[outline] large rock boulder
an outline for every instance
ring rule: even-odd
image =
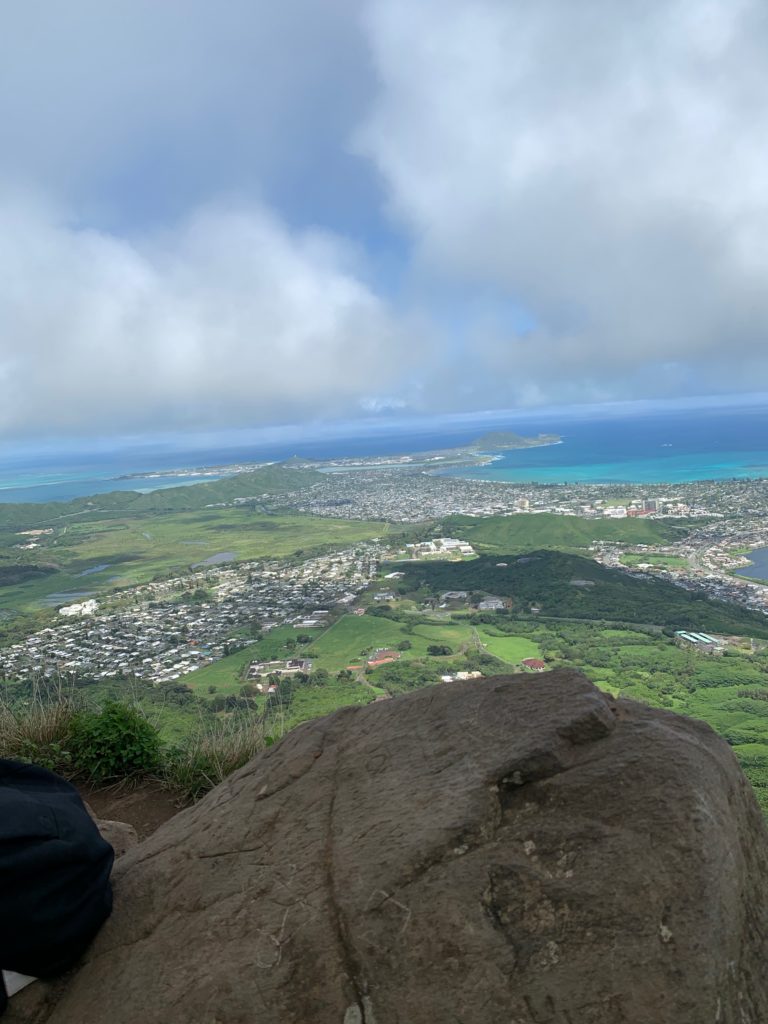
[[[761,1024],[768,1021],[768,837],[755,799],[728,746],[703,724],[604,695],[575,672],[562,671],[441,685],[368,707],[347,709],[300,727],[122,858],[115,872],[116,910],[60,997],[25,1017],[60,1024],[582,1024]],[[21,995],[14,1016],[25,1020]]]

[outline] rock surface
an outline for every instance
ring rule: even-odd
[[[575,672],[557,672],[442,685],[305,724],[121,858],[115,872],[116,908],[79,971],[62,988],[20,996],[8,1019],[63,1024],[512,1024],[764,1024],[768,1019],[768,836],[754,797],[727,744],[703,724],[606,696]]]
[[[96,813],[94,809],[88,801],[84,801],[85,809],[98,828],[101,835],[113,848],[115,858],[119,858],[130,849],[138,844],[139,838],[136,829],[130,824],[126,822],[101,818]]]
[[[113,847],[115,858],[121,857],[129,850],[138,845],[138,836],[135,828],[128,823],[102,819],[96,819],[97,826],[102,837]]]

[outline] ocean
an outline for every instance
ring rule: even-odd
[[[459,423],[433,418],[368,435],[358,431],[347,436],[317,438],[309,432],[303,440],[191,449],[146,447],[74,456],[24,458],[10,450],[0,459],[0,502],[60,501],[115,490],[147,490],[214,479],[193,474],[182,478],[155,477],[150,474],[167,469],[192,469],[246,462],[280,461],[295,455],[316,459],[392,454],[437,449],[465,444],[490,431],[509,430],[528,435],[555,433],[563,436],[562,444],[496,453],[496,460],[483,467],[446,470],[446,475],[495,481],[557,483],[679,483],[705,479],[768,478],[768,406],[746,408],[694,409],[625,415],[505,414],[463,417]],[[118,477],[136,473],[148,475],[128,480]]]
[[[527,433],[555,432],[563,437],[562,444],[498,453],[495,461],[485,466],[446,471],[452,476],[510,482],[566,483],[685,483],[693,481],[756,478],[768,477],[768,408],[753,409],[713,409],[572,421],[548,420],[546,424],[534,423]]]

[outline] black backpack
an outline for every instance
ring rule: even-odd
[[[114,858],[113,848],[103,839],[74,787],[56,774],[35,766],[0,758],[0,969],[45,978],[73,967],[112,910],[112,894],[109,878]],[[4,985],[0,979],[0,1015],[8,1003]]]

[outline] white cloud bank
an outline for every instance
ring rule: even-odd
[[[395,330],[386,309],[359,277],[354,252],[333,236],[316,232],[291,232],[263,207],[213,208],[198,212],[175,230],[132,242],[66,224],[48,210],[17,202],[0,205],[0,432],[79,431],[86,425],[93,434],[129,428],[279,422],[310,415],[335,415],[358,408],[359,399],[396,379],[405,357],[402,330]]]
[[[751,388],[768,380],[768,189],[765,139],[768,132],[768,11],[759,0],[639,0],[618,4],[605,0],[420,0],[372,0],[367,23],[381,87],[372,114],[358,135],[358,149],[374,159],[387,186],[392,213],[416,241],[421,272],[468,287],[490,288],[529,309],[537,326],[521,338],[501,320],[480,323],[471,338],[475,358],[474,401],[482,390],[498,404],[694,393]]]
[[[481,408],[764,389],[768,376],[768,198],[765,150],[768,131],[768,11],[760,0],[489,0],[286,0],[281,5],[235,0],[221,8],[203,0],[75,0],[59,8],[40,0],[9,4],[0,36],[0,169],[0,436],[266,424],[318,417]],[[387,235],[377,203],[386,209],[400,237]]]

